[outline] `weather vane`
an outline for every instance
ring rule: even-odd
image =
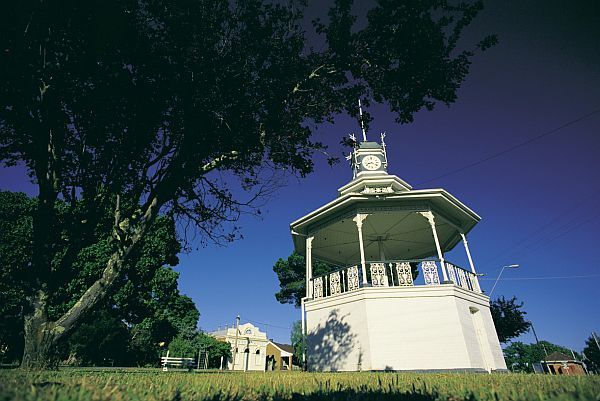
[[[366,132],[364,126],[363,117],[362,106],[360,98],[358,100],[360,119],[360,123],[362,131],[363,137],[363,141],[365,142],[367,141]]]

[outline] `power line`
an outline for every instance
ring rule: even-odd
[[[600,213],[598,213],[589,218],[579,222],[568,229],[564,231],[559,232],[559,234],[549,239],[542,239],[545,241],[537,241],[533,243],[528,247],[516,253],[521,253],[521,252],[529,250],[530,253],[538,250],[546,246],[552,242],[566,235],[584,225],[599,217]],[[563,226],[565,228],[569,225],[574,222],[574,220]]]
[[[267,331],[271,328],[279,329],[284,330],[290,330],[293,328],[290,326],[281,326],[268,323],[255,321],[255,320],[248,319],[245,321],[256,325],[261,325],[265,331]],[[234,325],[229,326],[229,324],[224,324],[226,325],[220,325],[217,327],[222,328],[234,328]]]
[[[532,252],[565,235],[596,218],[598,214],[578,222],[583,217],[587,217],[584,215],[576,215],[564,224],[559,227],[557,223],[564,217],[579,209],[583,205],[596,198],[600,193],[600,189],[591,195],[585,196],[583,201],[575,204],[564,212],[559,214],[547,223],[538,228],[530,234],[521,239],[514,245],[510,246],[484,262],[481,263],[481,266],[488,266],[493,262],[497,260],[520,254],[528,250]],[[552,228],[548,231],[546,230]]]
[[[545,224],[539,227],[528,235],[520,239],[513,245],[501,251],[494,256],[481,263],[482,266],[486,266],[499,259],[512,255],[516,252],[515,250],[521,247],[528,247],[527,242],[534,238],[539,234],[543,237],[549,233],[543,233],[547,229],[557,224],[563,217],[568,215],[577,210],[586,203],[600,195],[600,190],[593,192],[593,195],[584,196],[582,201],[570,206],[567,210],[557,215],[551,220]]]
[[[291,330],[291,326],[287,327],[275,325],[268,323],[260,322],[252,320],[248,320],[248,322],[255,324],[263,325],[264,326],[269,327],[282,329]]]
[[[457,173],[491,160],[536,141],[550,135],[590,117],[600,112],[600,107],[588,113],[566,123],[565,123],[558,127],[531,138],[523,142],[519,143],[497,153],[491,155],[482,159],[463,166],[427,180],[417,183],[419,185],[431,182]]]
[[[530,280],[538,280],[561,279],[566,279],[583,278],[600,277],[600,274],[591,274],[589,275],[582,275],[560,276],[549,276],[531,277],[501,278],[500,277],[499,281],[509,281]],[[493,278],[480,278],[480,280],[484,280],[488,281],[497,280]]]

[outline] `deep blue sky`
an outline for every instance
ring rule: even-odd
[[[469,77],[459,92],[458,101],[449,107],[439,106],[432,112],[419,112],[413,124],[399,126],[385,108],[374,106],[370,110],[374,117],[370,139],[377,139],[379,131],[386,131],[391,173],[398,175],[417,188],[444,187],[484,218],[470,234],[469,241],[477,270],[486,274],[482,286],[489,290],[502,265],[516,263],[521,265],[520,269],[506,271],[495,291],[496,295],[515,296],[526,303],[524,307],[541,338],[579,350],[592,330],[600,331],[600,256],[598,252],[600,223],[600,134],[600,112],[541,139],[471,168],[433,181],[429,180],[502,151],[567,123],[600,108],[600,8],[591,1],[551,2],[518,1],[489,1],[485,10],[467,32],[465,45],[489,33],[497,33],[501,43],[475,58]],[[293,248],[288,223],[335,198],[337,189],[351,179],[351,169],[343,162],[331,168],[317,155],[316,171],[306,179],[290,179],[263,209],[262,218],[244,217],[241,224],[245,239],[224,247],[207,247],[181,256],[177,270],[181,273],[180,288],[195,301],[201,313],[200,326],[207,331],[233,322],[238,312],[244,321],[260,322],[259,327],[275,340],[288,342],[290,324],[301,316],[293,306],[278,304],[274,297],[279,285],[271,266],[280,257],[287,257]],[[340,116],[334,125],[321,126],[316,135],[339,153],[338,141],[350,132],[359,133],[356,121]],[[0,170],[0,189],[36,193],[19,170]],[[467,266],[462,247],[447,256],[460,265]],[[527,279],[563,276],[588,276],[568,279]],[[519,340],[529,342],[534,340],[528,333]]]

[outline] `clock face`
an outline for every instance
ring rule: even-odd
[[[376,156],[372,155],[368,155],[363,158],[361,163],[364,168],[368,170],[376,170],[380,168],[382,163],[380,159]]]

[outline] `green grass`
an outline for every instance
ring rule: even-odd
[[[188,373],[184,372],[163,372],[157,369],[96,369],[65,369],[55,372],[41,372],[35,373],[18,370],[0,370],[0,401],[11,400],[49,400],[56,401],[79,400],[145,400],[149,401],[218,400],[278,400],[308,401],[325,400],[329,401],[346,400],[415,400],[419,401],[442,400],[600,400],[600,376],[575,377],[513,374],[427,374],[405,373],[330,373],[276,372],[258,373],[222,372]]]

